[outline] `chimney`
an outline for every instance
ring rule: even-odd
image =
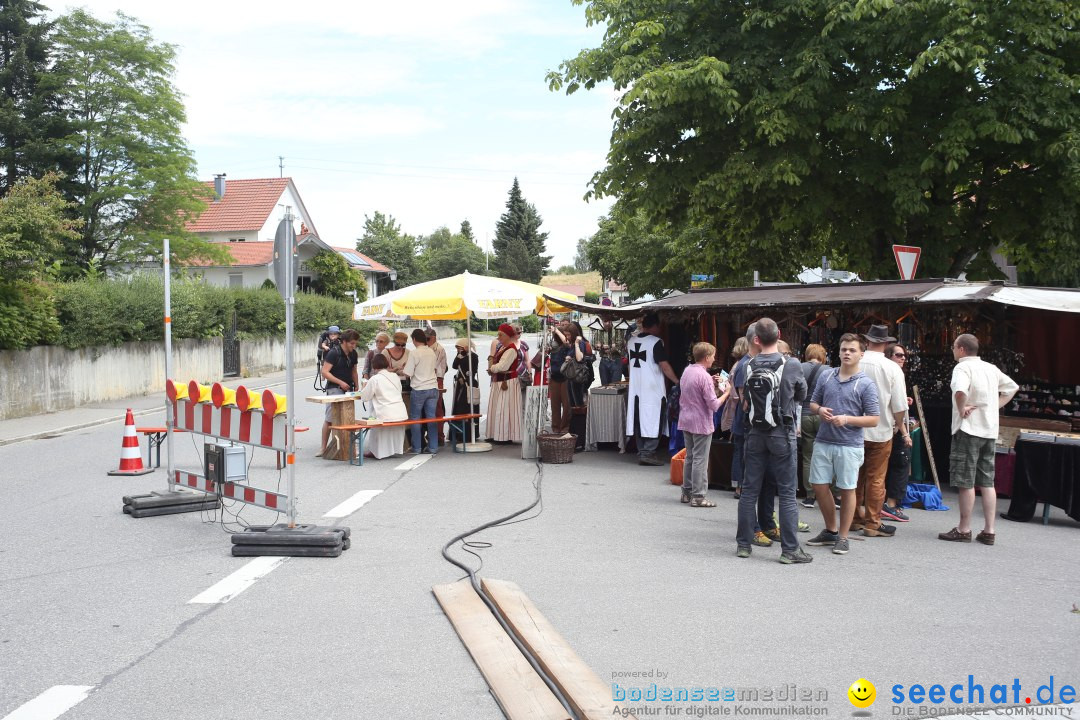
[[[220,200],[224,197],[226,189],[226,176],[225,172],[220,174],[215,174],[214,179],[215,200]]]

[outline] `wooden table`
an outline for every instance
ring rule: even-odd
[[[355,425],[355,401],[359,399],[359,395],[346,395],[327,395],[309,396],[304,399],[308,402],[331,406],[331,425]],[[350,440],[348,431],[332,430],[327,445],[327,452],[322,456],[326,459],[348,461]]]

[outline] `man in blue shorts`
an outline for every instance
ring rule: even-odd
[[[849,550],[848,534],[856,509],[856,491],[860,469],[864,458],[863,428],[877,427],[879,417],[879,398],[876,384],[859,369],[864,349],[861,338],[853,333],[846,333],[840,339],[841,367],[824,371],[816,384],[809,406],[810,411],[820,415],[822,422],[815,441],[810,470],[810,477],[826,528],[806,543],[811,546],[833,546],[834,554],[846,554]],[[841,510],[838,524],[830,486],[834,475],[841,494]]]

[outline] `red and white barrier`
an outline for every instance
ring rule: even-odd
[[[287,496],[280,494],[230,482],[223,483],[219,489],[215,487],[215,483],[201,475],[191,472],[176,470],[175,475],[175,484],[183,487],[226,498],[280,512],[284,512],[287,506]]]

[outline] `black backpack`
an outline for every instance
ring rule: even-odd
[[[783,423],[780,406],[780,387],[785,361],[784,357],[780,355],[779,359],[764,360],[759,357],[752,358],[748,366],[748,375],[745,385],[745,392],[748,399],[748,411],[747,420],[753,428],[768,430],[779,426]]]

